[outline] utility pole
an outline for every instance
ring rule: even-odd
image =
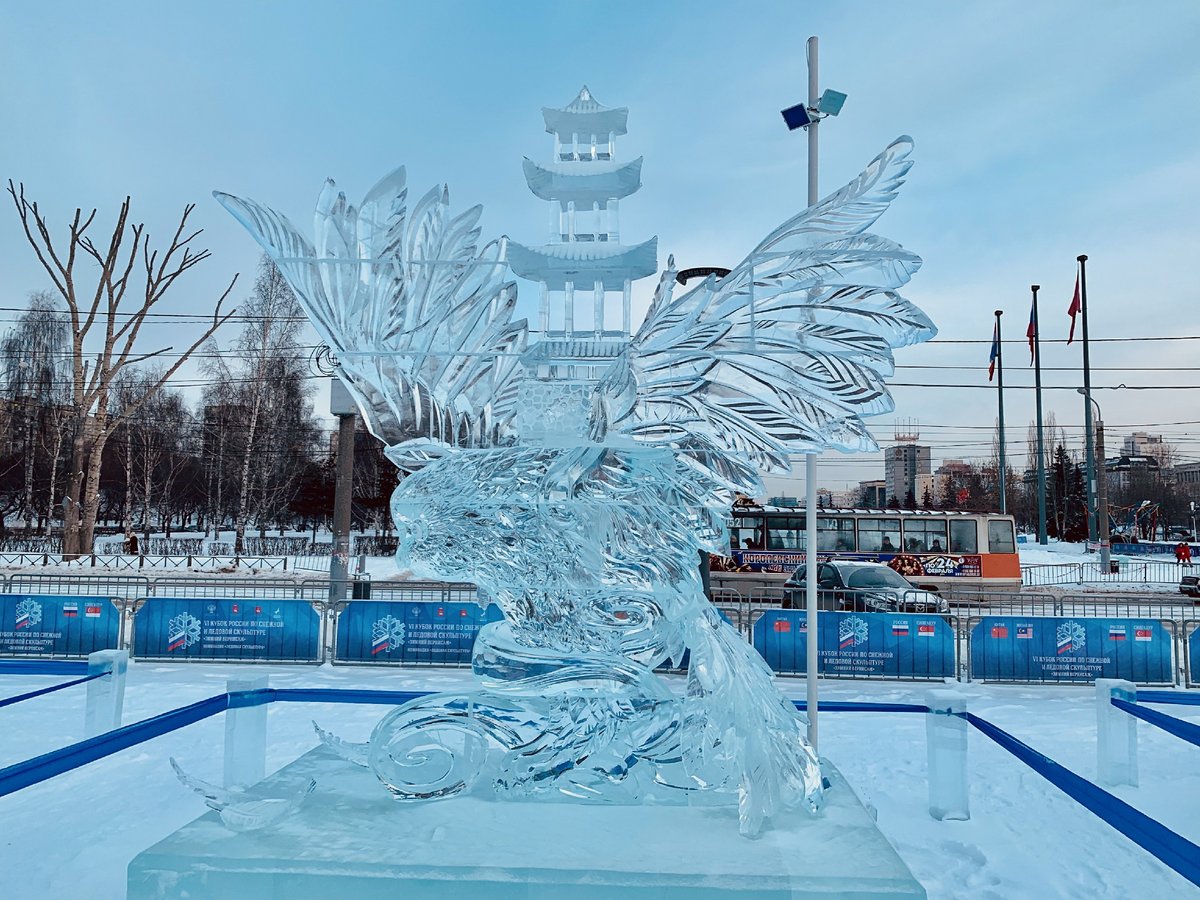
[[[329,600],[331,604],[344,601],[349,576],[350,532],[352,504],[354,449],[356,425],[356,409],[353,401],[343,383],[336,376],[331,383],[331,412],[339,420],[333,527],[333,539],[329,581]]]

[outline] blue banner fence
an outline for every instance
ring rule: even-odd
[[[1144,618],[1106,618],[1026,616],[986,616],[975,620],[970,628],[970,674],[973,679],[989,681],[1090,683],[1099,678],[1122,679],[1141,684],[1176,684],[1175,647],[1176,643],[1175,622]]]
[[[70,595],[16,594],[0,594],[0,656],[15,657],[85,657],[96,650],[119,649],[120,639],[121,613],[111,596]]]
[[[827,677],[863,677],[943,680],[957,675],[955,630],[951,622],[939,615],[841,612],[818,612],[818,671]],[[804,610],[767,610],[752,626],[752,643],[774,671],[780,674],[805,674],[807,665],[807,615]]]
[[[134,618],[133,656],[141,659],[319,663],[323,658],[321,643],[321,615],[309,601],[288,599],[152,597],[146,600]]]
[[[329,583],[323,579],[237,578],[190,579],[133,575],[16,574],[0,577],[0,646],[0,658],[82,658],[99,649],[128,649],[142,659],[413,665],[468,665],[477,629],[502,617],[495,606],[480,607],[472,585],[380,581],[370,584],[369,598],[329,602]],[[1089,682],[1098,677],[1116,677],[1142,684],[1179,684],[1200,688],[1200,618],[1190,600],[1162,595],[1056,595],[1031,593],[955,596],[950,614],[821,612],[820,671],[828,678],[965,679],[1025,682]],[[804,675],[807,637],[804,612],[717,598],[718,608],[780,675]],[[1059,628],[1070,625],[1074,635],[1068,646],[1059,644]]]

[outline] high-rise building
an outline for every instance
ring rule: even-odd
[[[931,474],[931,450],[930,446],[913,443],[901,443],[885,449],[885,482],[888,496],[893,497],[902,504],[910,491],[918,503],[922,500],[918,490],[918,476]]]
[[[1122,450],[1123,455],[1133,457],[1151,457],[1157,460],[1160,469],[1169,466],[1172,447],[1166,443],[1161,435],[1153,435],[1143,432],[1135,432],[1124,438]]]

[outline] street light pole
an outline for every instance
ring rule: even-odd
[[[1107,497],[1107,477],[1105,462],[1104,428],[1101,409],[1098,402],[1085,393],[1085,389],[1077,389],[1077,393],[1084,394],[1088,401],[1087,407],[1090,414],[1092,404],[1095,406],[1095,438],[1097,477],[1096,486],[1098,530],[1100,549],[1100,565],[1102,574],[1108,574],[1111,565],[1110,532]]]
[[[806,502],[806,624],[807,628],[806,647],[806,692],[808,725],[807,736],[814,753],[818,754],[818,642],[816,506],[816,453],[808,453],[805,458]],[[808,125],[807,203],[811,208],[818,199],[818,117]],[[807,105],[811,109],[818,105],[818,38],[812,35],[807,41],[808,83]]]

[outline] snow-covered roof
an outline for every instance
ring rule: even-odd
[[[524,173],[530,190],[538,197],[545,200],[572,200],[589,203],[614,198],[619,199],[629,196],[641,187],[640,176],[642,161],[641,157],[628,162],[618,163],[606,161],[542,165],[526,157],[523,162]]]
[[[608,108],[597,102],[585,84],[573,101],[560,108],[542,108],[547,133],[569,135],[573,133],[603,135],[623,135],[627,133],[626,125],[628,113],[628,108]]]

